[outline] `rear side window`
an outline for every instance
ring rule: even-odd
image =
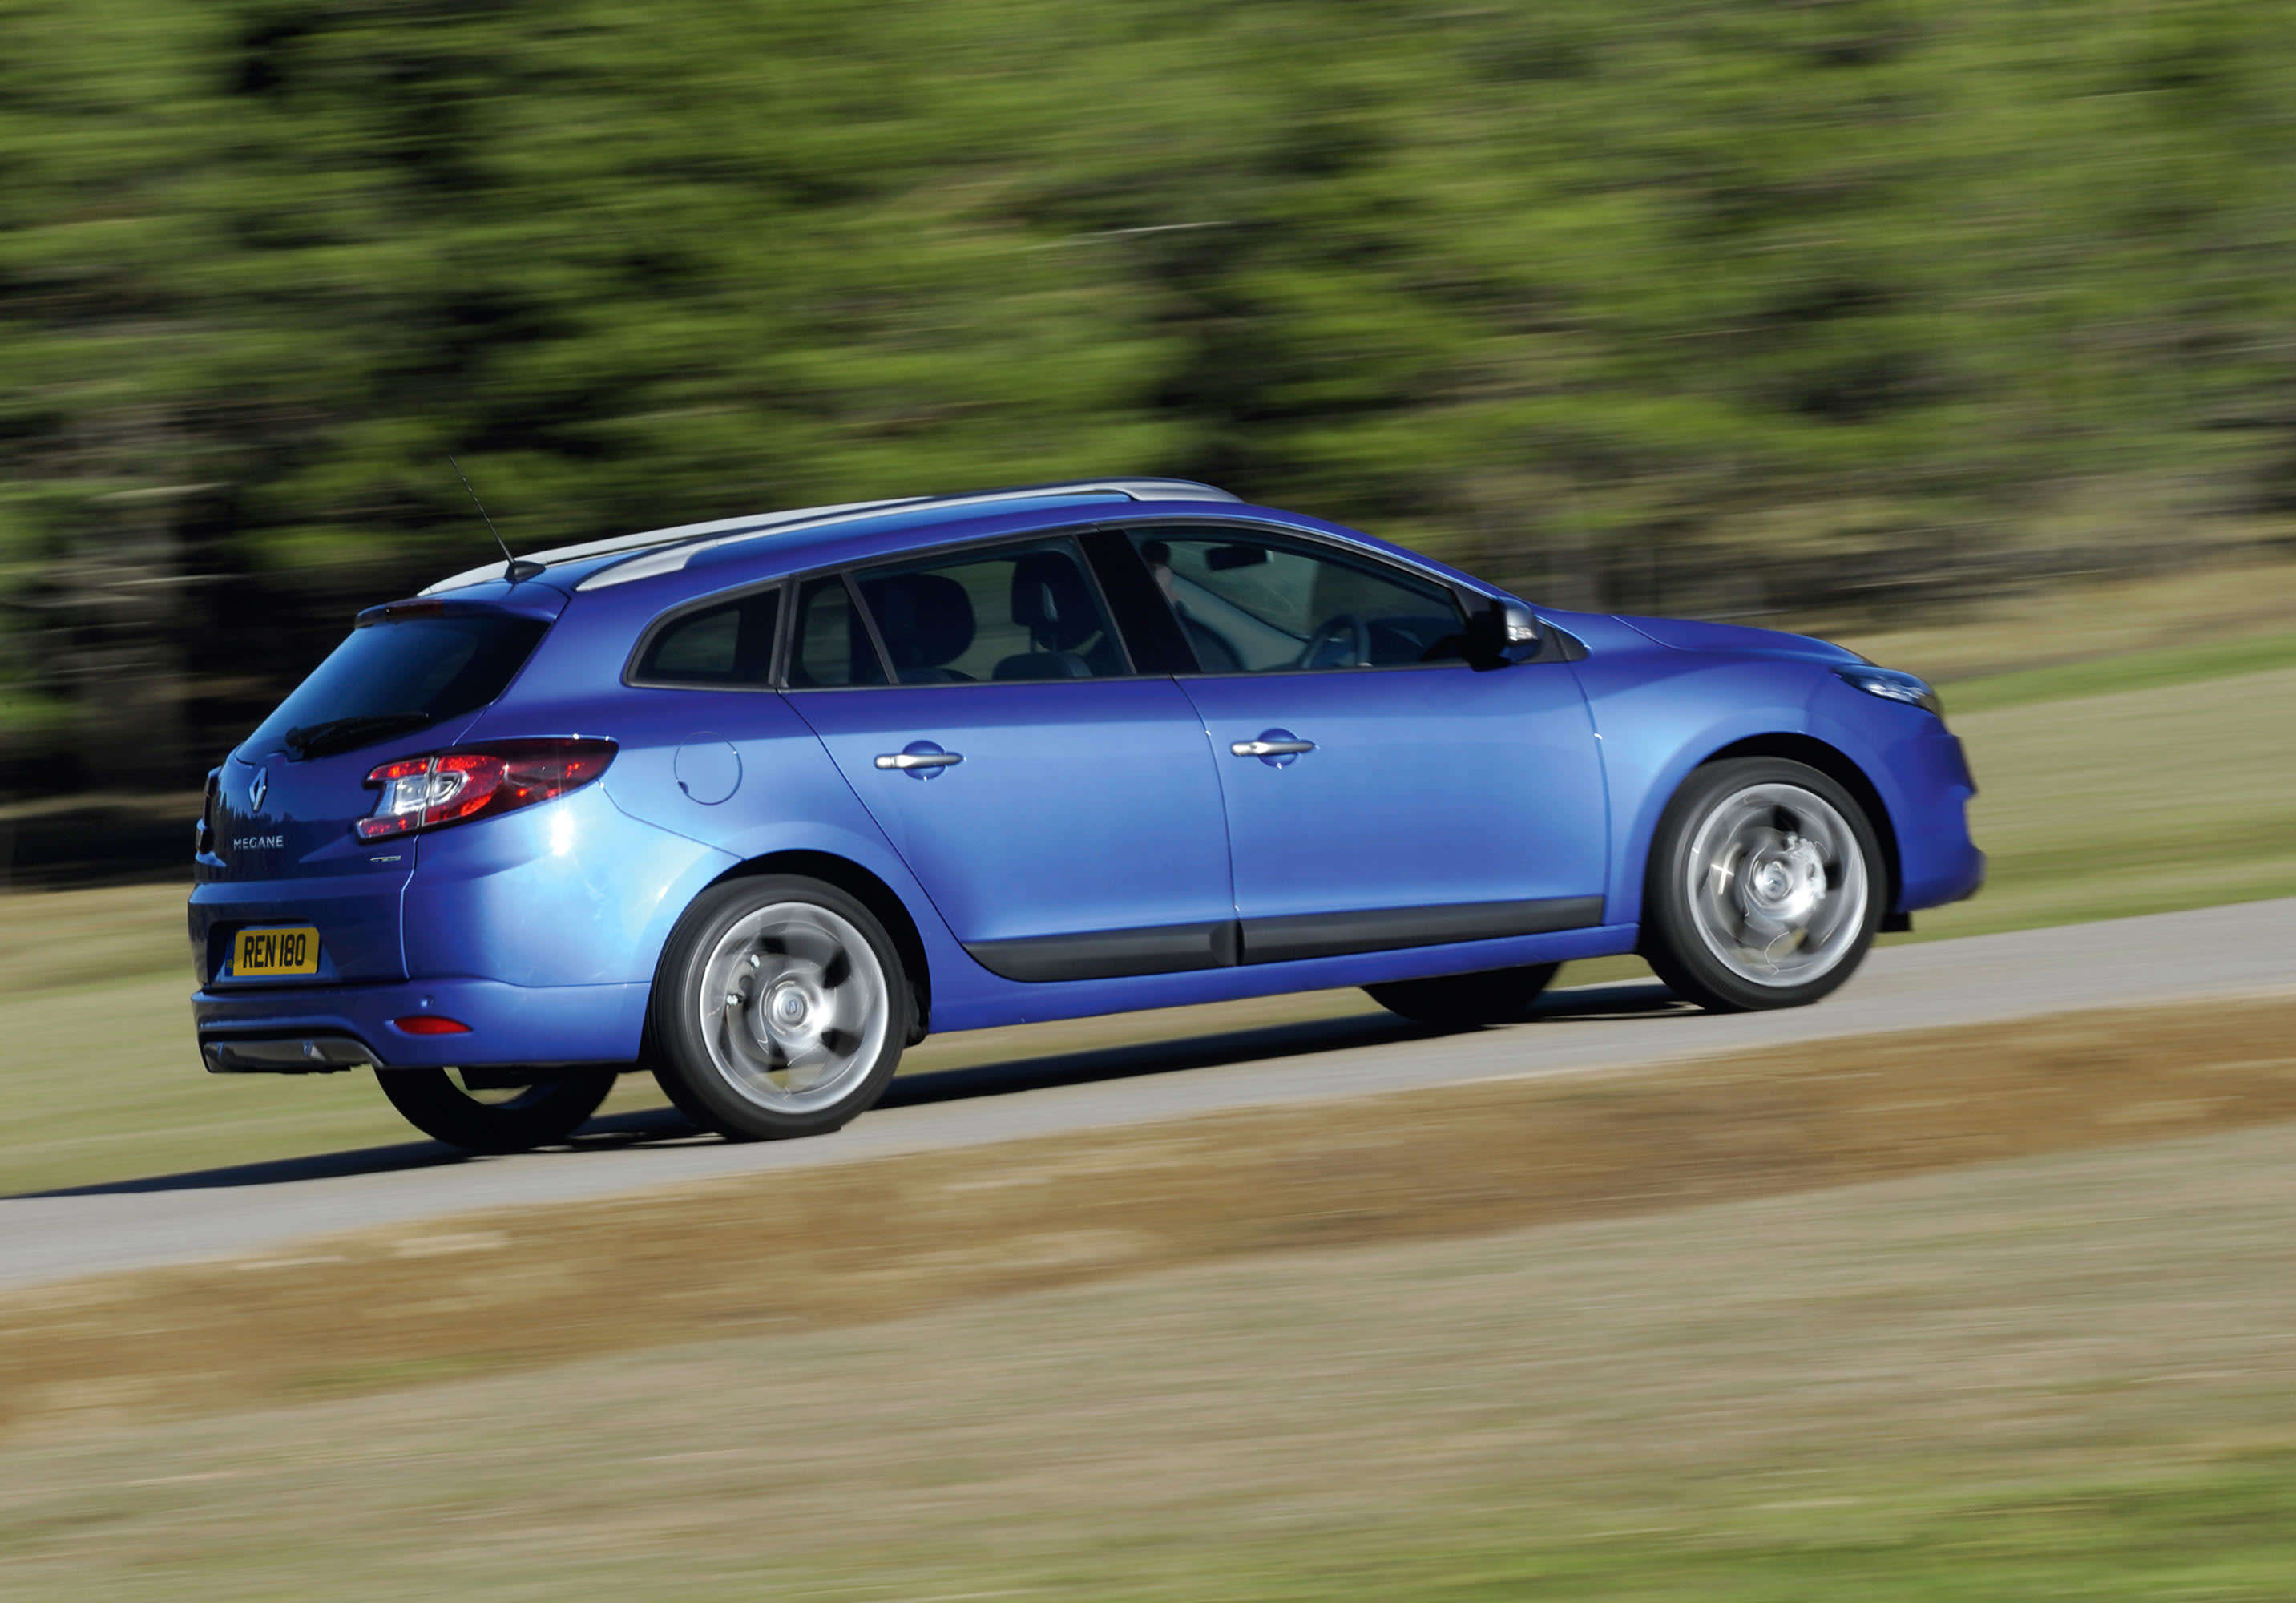
[[[550,627],[546,621],[504,613],[457,612],[364,621],[261,725],[247,744],[258,751],[286,750],[298,758],[323,756],[402,735],[475,711],[494,700],[504,690]]]
[[[633,682],[647,685],[757,688],[768,685],[781,592],[777,587],[685,614],[662,626],[649,640],[632,676]]]
[[[886,681],[873,645],[842,577],[833,575],[805,582],[798,590],[787,680],[791,688],[830,687],[882,685]]]
[[[1130,666],[1078,550],[1065,538],[952,555],[930,563],[873,571],[858,576],[858,587],[901,684],[918,684],[1086,678],[1125,676]]]

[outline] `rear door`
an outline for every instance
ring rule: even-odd
[[[1017,541],[820,578],[800,586],[785,673],[788,694],[968,951],[992,972],[1016,981],[1048,981],[1182,971],[1234,961],[1226,826],[1217,773],[1192,703],[1170,678],[1138,675],[1078,547],[1065,537]]]
[[[1431,576],[1310,538],[1241,528],[1191,524],[1134,531],[1135,545],[1180,621],[1200,668],[1180,680],[1209,730],[1223,789],[1243,962],[1264,962],[1541,933],[1601,923],[1607,848],[1603,784],[1591,717],[1568,663],[1537,662],[1479,672],[1460,660],[1465,621],[1455,591]]]

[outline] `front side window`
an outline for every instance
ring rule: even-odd
[[[1133,531],[1139,555],[1177,614],[1202,672],[1250,673],[1400,666],[1458,660],[1463,653],[1464,619],[1449,588],[1367,558],[1360,559],[1303,540],[1197,527]]]
[[[921,684],[1090,678],[1125,676],[1130,667],[1078,549],[1065,538],[949,555],[934,562],[869,571],[858,576],[857,585],[900,684]]]
[[[780,592],[777,587],[686,613],[662,626],[648,642],[632,678],[646,685],[708,687],[758,687],[769,683]]]

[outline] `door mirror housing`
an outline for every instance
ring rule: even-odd
[[[1225,545],[1212,547],[1204,554],[1205,567],[1212,571],[1226,571],[1250,566],[1264,564],[1269,560],[1268,550],[1264,547],[1246,545]]]
[[[1541,642],[1536,617],[1527,604],[1512,599],[1492,599],[1471,616],[1466,631],[1466,661],[1479,670],[1499,668],[1523,661],[1536,653]]]

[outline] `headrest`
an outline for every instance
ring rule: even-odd
[[[963,585],[943,574],[902,573],[864,581],[860,588],[876,621],[897,673],[944,667],[964,654],[972,645],[976,625],[970,598]]]
[[[1100,629],[1100,620],[1089,585],[1072,558],[1060,551],[1038,551],[1023,554],[1015,563],[1011,588],[1013,620],[1029,630],[1033,644],[1041,651],[1070,651],[1090,638]]]

